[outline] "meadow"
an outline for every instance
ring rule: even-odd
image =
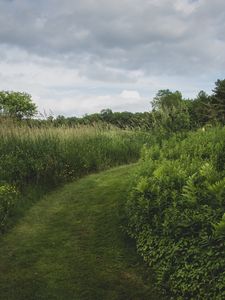
[[[100,126],[82,126],[74,128],[63,127],[59,128],[49,127],[51,126],[41,128],[15,125],[6,122],[1,124],[0,131],[0,204],[0,229],[4,230],[13,211],[22,210],[22,202],[29,186],[31,191],[50,189],[66,182],[74,180],[89,173],[97,172],[115,166],[135,162],[139,157],[141,149],[144,143],[150,143],[151,139],[149,134],[143,132],[139,132],[124,130],[120,130],[112,127],[107,129]],[[29,207],[29,201],[28,197],[25,204]],[[34,198],[33,194],[30,198]],[[20,195],[23,195],[22,200]]]
[[[26,292],[31,299],[36,299],[34,288],[45,295],[57,293],[57,263],[50,261],[53,253],[63,253],[64,234],[68,235],[67,239],[71,254],[74,246],[74,227],[81,246],[88,241],[88,253],[79,252],[68,261],[66,251],[64,271],[66,272],[67,264],[73,262],[73,272],[77,272],[76,265],[80,261],[80,268],[89,274],[91,265],[96,268],[96,260],[105,246],[110,255],[105,258],[113,274],[99,269],[94,282],[93,277],[79,278],[78,286],[71,282],[68,293],[73,293],[73,289],[78,289],[82,300],[87,280],[92,283],[88,297],[95,299],[109,291],[101,283],[101,279],[115,291],[115,278],[120,278],[116,298],[111,293],[108,299],[123,299],[130,289],[139,294],[135,299],[155,299],[155,284],[161,292],[157,299],[162,299],[163,295],[170,299],[223,300],[225,296],[225,258],[224,254],[225,222],[225,127],[211,125],[192,131],[183,131],[171,133],[158,131],[123,130],[108,125],[82,126],[71,127],[33,126],[3,122],[0,129],[0,232],[10,231],[3,236],[2,254],[5,270],[15,268],[15,274],[8,272],[7,279],[1,278],[7,297],[11,292],[11,285],[15,285],[15,293],[10,299],[16,298],[19,290],[21,300]],[[134,241],[138,252],[150,268],[154,280],[149,286],[143,281],[144,269],[140,279],[130,282],[130,277],[124,273],[135,256],[124,254],[135,250],[124,239],[121,226]],[[41,269],[40,281],[49,282],[56,280],[52,288],[31,285],[25,290],[13,282],[13,275],[19,280],[22,287],[27,285],[20,273],[21,268],[27,260],[27,249],[34,240],[32,260],[29,264],[29,270]],[[116,275],[117,262],[111,252],[120,253],[121,248],[124,252],[120,272]],[[98,175],[91,175],[79,181],[80,177],[121,165],[126,165]],[[15,254],[15,263],[7,255],[7,248],[26,254]],[[46,250],[46,240],[52,240],[61,247],[52,248],[51,243]],[[36,259],[36,254],[41,260],[46,259],[46,271]],[[33,274],[22,267],[23,273],[34,281]],[[121,283],[124,275],[129,288],[123,289]],[[42,222],[48,238],[42,240]],[[25,239],[25,244],[18,244],[18,235]],[[133,276],[138,276],[138,268],[132,268]],[[108,229],[103,228],[107,219]],[[38,229],[38,235],[30,235]],[[48,270],[48,266],[52,266],[55,271]],[[96,258],[90,255],[96,251]],[[112,228],[113,233],[106,237]],[[85,254],[90,260],[87,264]],[[66,283],[61,287],[64,292]],[[69,181],[71,185],[63,185]],[[45,251],[49,253],[45,259]],[[138,284],[138,291],[134,288]],[[48,273],[50,277],[45,278]]]

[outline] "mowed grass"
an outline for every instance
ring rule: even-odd
[[[123,234],[121,228],[121,216],[120,211],[126,198],[129,185],[130,176],[134,171],[137,165],[129,165],[116,168],[96,175],[92,175],[69,184],[49,194],[31,208],[25,217],[6,235],[1,238],[0,243],[0,299],[8,300],[41,299],[94,299],[99,300],[104,299],[157,300],[162,299],[156,292],[152,286],[150,276],[145,267],[138,259],[134,246]]]

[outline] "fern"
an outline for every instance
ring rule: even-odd
[[[224,157],[225,141],[225,128],[212,128],[205,131],[192,132],[184,139],[177,135],[168,140],[163,142],[157,150],[157,156],[154,150],[145,148],[136,179],[133,196],[129,201],[129,226],[136,229],[134,238],[137,240],[138,250],[152,268],[156,275],[156,280],[160,288],[164,288],[173,299],[189,299],[220,300],[225,299],[224,289],[225,251],[225,216],[224,212],[225,202],[225,161]],[[146,239],[141,239],[142,235]]]
[[[214,230],[216,231],[214,231],[216,238],[222,239],[225,238],[225,213],[224,213],[220,222],[216,224],[213,224]]]
[[[225,178],[223,178],[223,179],[214,183],[210,185],[209,186],[209,190],[215,197],[217,201],[222,207],[225,203]]]
[[[187,183],[186,184],[183,188],[182,193],[182,195],[186,201],[186,203],[191,205],[196,205],[197,201],[197,195],[196,197],[197,189],[195,186],[194,179],[195,179],[197,174],[195,173],[187,179]]]

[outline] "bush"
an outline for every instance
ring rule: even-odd
[[[11,186],[7,184],[0,184],[0,231],[3,231],[5,227],[7,219],[9,216],[15,203],[16,199],[18,194],[15,188],[16,187]]]
[[[129,234],[136,239],[138,252],[142,255],[155,272],[157,283],[174,299],[209,299],[220,300],[225,299],[225,215],[225,155],[225,128],[215,128],[205,132],[199,131],[188,135],[186,139],[182,140],[177,135],[164,142],[161,147],[155,146],[149,149],[143,148],[140,167],[134,181],[134,186],[126,206],[128,220],[127,229]]]

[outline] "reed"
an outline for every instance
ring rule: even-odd
[[[4,182],[21,187],[29,183],[42,184],[55,184],[76,178],[88,173],[94,172],[118,165],[136,161],[139,157],[140,150],[143,144],[150,141],[150,137],[147,133],[124,130],[113,128],[107,129],[96,126],[89,127],[85,126],[73,128],[56,128],[52,127],[42,128],[23,126],[19,126],[6,122],[1,124],[0,131],[0,182]]]

